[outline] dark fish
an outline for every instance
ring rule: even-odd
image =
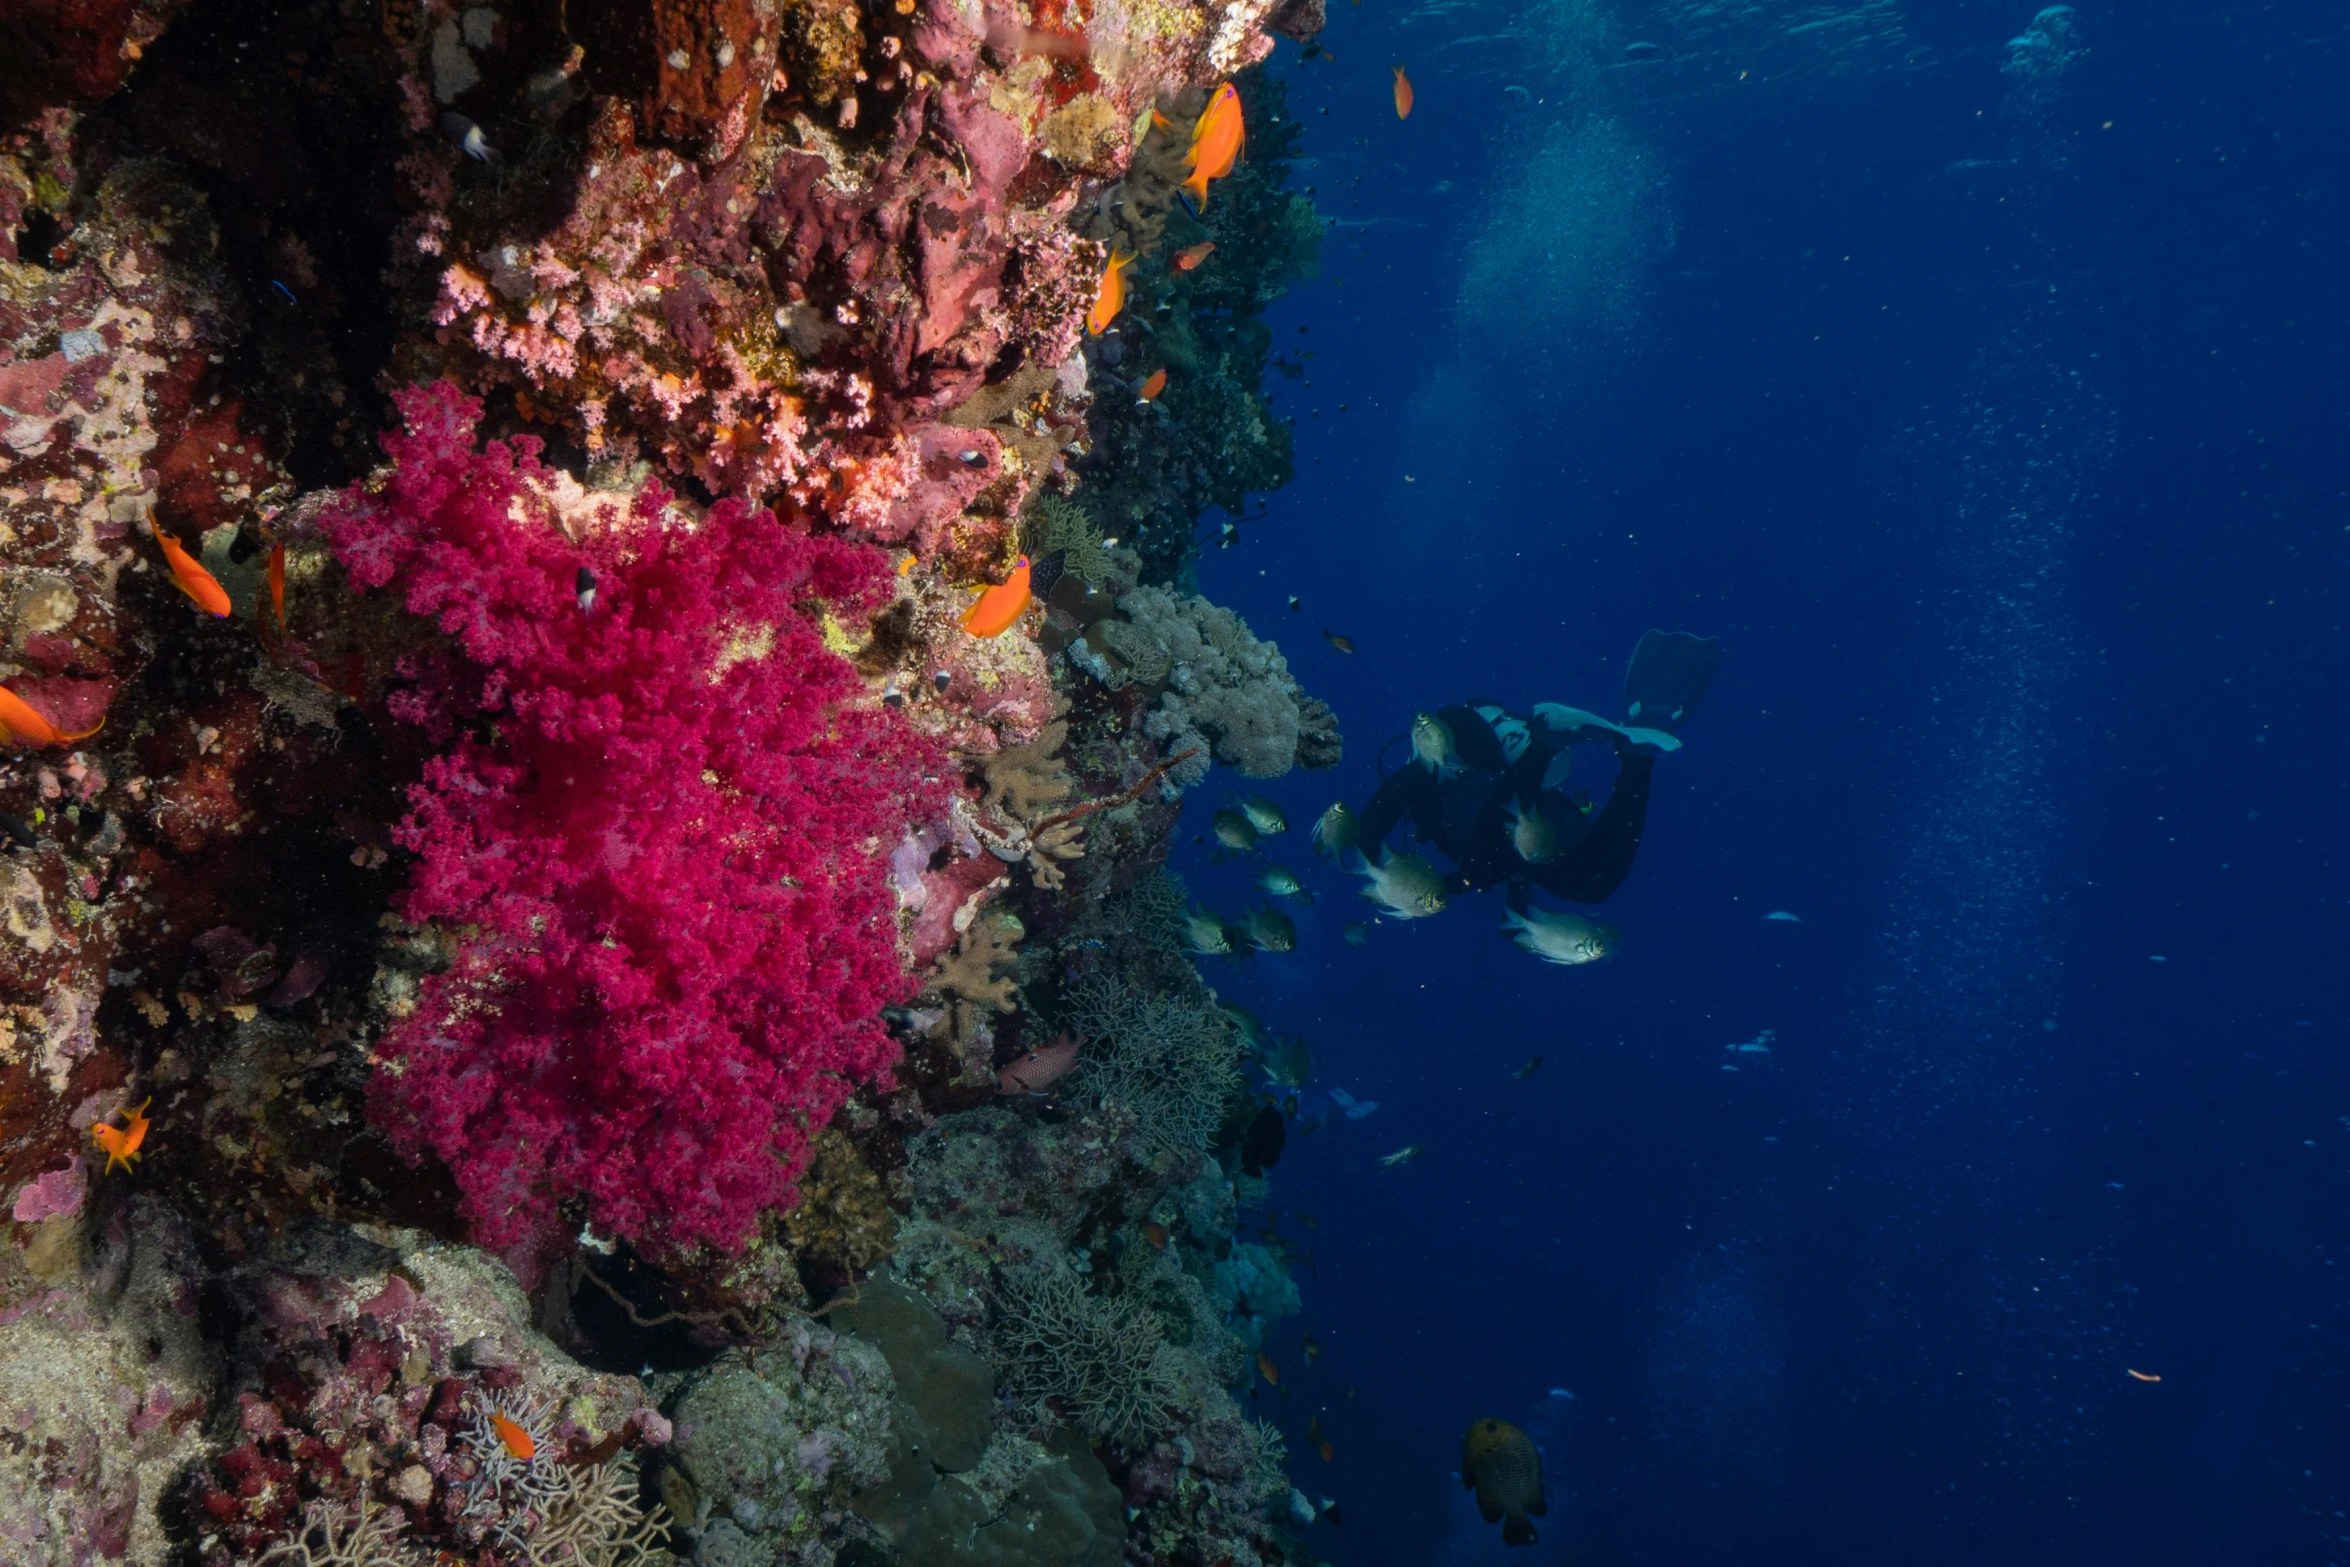
[[[1329,645],[1338,652],[1344,654],[1354,654],[1356,649],[1350,638],[1332,632],[1326,628],[1323,634]]]
[[[1322,1345],[1308,1333],[1303,1339],[1302,1352],[1306,1363],[1310,1365],[1317,1363]]]
[[[1067,571],[1067,554],[1065,550],[1058,550],[1032,560],[1030,570],[1030,591],[1035,598],[1046,598]]]
[[[579,608],[582,613],[592,612],[597,594],[597,580],[593,572],[585,565],[577,569],[575,577],[575,592]]]
[[[1486,1417],[1473,1423],[1465,1435],[1460,1472],[1464,1488],[1475,1490],[1480,1514],[1488,1522],[1503,1521],[1502,1539],[1506,1545],[1531,1545],[1539,1538],[1527,1517],[1546,1514],[1539,1453],[1524,1432],[1510,1423]]]
[[[1510,1073],[1512,1080],[1522,1080],[1528,1077],[1542,1065],[1544,1058],[1540,1053],[1531,1056],[1519,1067]]]
[[[1289,609],[1294,612],[1301,609],[1301,601],[1297,595],[1290,595],[1287,601]]]
[[[1229,807],[1218,809],[1211,817],[1211,829],[1219,844],[1225,849],[1238,854],[1251,854],[1255,851],[1260,832],[1247,813]]]
[[[1259,1047],[1260,1062],[1268,1079],[1284,1087],[1302,1089],[1312,1074],[1311,1050],[1301,1034],[1267,1042]]]
[[[1242,1140],[1240,1157],[1242,1173],[1252,1176],[1262,1176],[1266,1170],[1277,1164],[1285,1145],[1286,1123],[1279,1111],[1270,1105],[1261,1108],[1250,1122]]]
[[[39,842],[29,823],[9,813],[0,812],[0,831],[17,847],[27,849],[36,848]]]
[[[1276,908],[1265,906],[1251,908],[1242,921],[1241,928],[1251,946],[1260,951],[1279,954],[1293,952],[1297,944],[1297,933],[1294,923]]]

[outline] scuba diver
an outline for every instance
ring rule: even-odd
[[[1384,779],[1364,808],[1352,836],[1376,868],[1383,841],[1408,817],[1420,841],[1438,849],[1454,863],[1429,901],[1441,908],[1443,896],[1507,883],[1509,908],[1522,911],[1533,887],[1573,902],[1596,905],[1610,897],[1627,877],[1640,845],[1656,756],[1680,748],[1676,731],[1704,697],[1719,666],[1722,649],[1717,639],[1649,630],[1636,645],[1624,681],[1625,721],[1620,725],[1579,709],[1544,702],[1522,717],[1487,702],[1467,703],[1417,715],[1412,730],[1413,761]],[[1578,745],[1607,745],[1617,754],[1617,772],[1602,806],[1569,782],[1569,759]]]

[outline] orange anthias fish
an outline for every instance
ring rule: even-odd
[[[1151,373],[1138,390],[1138,398],[1145,403],[1152,402],[1163,390],[1168,380],[1168,371],[1163,367]]]
[[[2141,1382],[2152,1383],[2159,1383],[2162,1379],[2161,1375],[2144,1373],[2131,1368],[2125,1368],[2130,1377]]]
[[[1398,120],[1408,119],[1414,103],[1414,90],[1403,65],[1399,64],[1394,68],[1393,100]]]
[[[966,613],[960,623],[963,629],[975,636],[985,638],[997,636],[1016,624],[1031,602],[1031,569],[1028,556],[1018,557],[1011,575],[1001,584],[988,588]]]
[[[287,630],[284,603],[285,575],[285,546],[281,540],[271,546],[267,570],[268,589],[276,620],[281,632]]]
[[[204,611],[217,617],[226,617],[232,612],[229,597],[216,579],[170,535],[162,531],[150,515],[147,525],[161,548],[176,585]]]
[[[532,1461],[536,1455],[536,1442],[530,1432],[521,1424],[501,1413],[493,1410],[489,1414],[489,1420],[501,1444],[512,1458],[526,1462]]]
[[[1256,1356],[1256,1366],[1266,1383],[1277,1386],[1279,1382],[1277,1367],[1267,1356],[1260,1352]]]
[[[1154,1221],[1143,1225],[1143,1233],[1146,1240],[1154,1249],[1163,1252],[1167,1249],[1170,1238],[1169,1233],[1165,1226]]]
[[[1213,241],[1204,241],[1177,251],[1172,261],[1178,271],[1187,272],[1197,268],[1212,254],[1216,247]]]
[[[127,1124],[120,1128],[104,1123],[93,1125],[92,1132],[94,1141],[108,1156],[104,1173],[111,1173],[118,1164],[127,1169],[138,1156],[150,1123],[144,1112],[152,1101],[151,1097],[135,1109],[125,1112]]]
[[[1124,270],[1135,258],[1131,255],[1115,251],[1106,265],[1097,289],[1097,296],[1088,314],[1087,327],[1089,335],[1101,335],[1122,311],[1125,300]]]
[[[1190,173],[1181,188],[1191,195],[1195,209],[1204,211],[1209,181],[1227,176],[1244,149],[1245,131],[1241,102],[1232,84],[1226,81],[1216,91],[1194,125],[1190,156]]]
[[[61,731],[45,716],[7,688],[0,686],[0,743],[18,743],[39,746],[67,744],[89,737],[103,727],[103,720],[91,729],[75,732]]]

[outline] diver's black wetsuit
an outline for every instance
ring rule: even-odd
[[[1546,772],[1567,743],[1533,724],[1524,750],[1512,763],[1494,726],[1477,708],[1456,705],[1437,713],[1451,731],[1463,770],[1441,776],[1415,761],[1384,779],[1362,811],[1360,842],[1366,850],[1383,842],[1402,820],[1410,819],[1419,836],[1455,862],[1445,882],[1450,892],[1480,890],[1506,881],[1530,884],[1563,899],[1590,904],[1606,901],[1632,869],[1643,831],[1655,757],[1644,749],[1618,744],[1618,773],[1604,805],[1589,816],[1578,801],[1562,790],[1542,788]],[[1548,863],[1533,866],[1519,856],[1511,839],[1511,804],[1541,811],[1554,828],[1558,853]]]
[[[1621,885],[1634,863],[1644,827],[1656,754],[1678,744],[1674,733],[1709,690],[1723,656],[1720,641],[1687,633],[1652,630],[1642,636],[1627,667],[1624,684],[1625,726],[1556,704],[1540,704],[1531,719],[1486,703],[1443,708],[1438,715],[1451,732],[1459,768],[1441,776],[1415,760],[1383,780],[1362,813],[1358,842],[1373,852],[1407,816],[1422,838],[1456,862],[1445,886],[1454,893],[1510,883],[1510,903],[1520,906],[1532,886],[1577,903],[1602,903]],[[1603,807],[1589,813],[1581,797],[1567,794],[1562,752],[1575,745],[1612,745],[1618,770]],[[1554,829],[1556,854],[1542,865],[1530,864],[1516,852],[1510,821],[1512,804],[1542,813]]]

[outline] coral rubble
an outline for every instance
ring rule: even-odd
[[[1337,723],[1237,616],[1191,591],[1197,520],[1288,478],[1288,434],[1265,405],[1266,304],[1312,267],[1318,220],[1285,180],[1295,129],[1260,62],[1306,8],[1254,0],[1100,0],[1090,6],[755,0],[339,4],[129,0],[8,21],[0,96],[0,688],[0,1202],[0,1539],[10,1562],[932,1564],[1302,1561],[1284,1516],[1281,1442],[1233,1397],[1269,1321],[1297,1305],[1280,1256],[1240,1237],[1246,1042],[1181,950],[1181,890],[1162,869],[1183,791],[1221,764],[1253,778],[1336,762]],[[1252,149],[1198,216],[1177,200],[1195,117],[1236,72]],[[962,613],[1025,552],[1044,596],[999,637],[967,634]],[[1086,311],[1113,254],[1133,256],[1128,310],[1090,339]]]

